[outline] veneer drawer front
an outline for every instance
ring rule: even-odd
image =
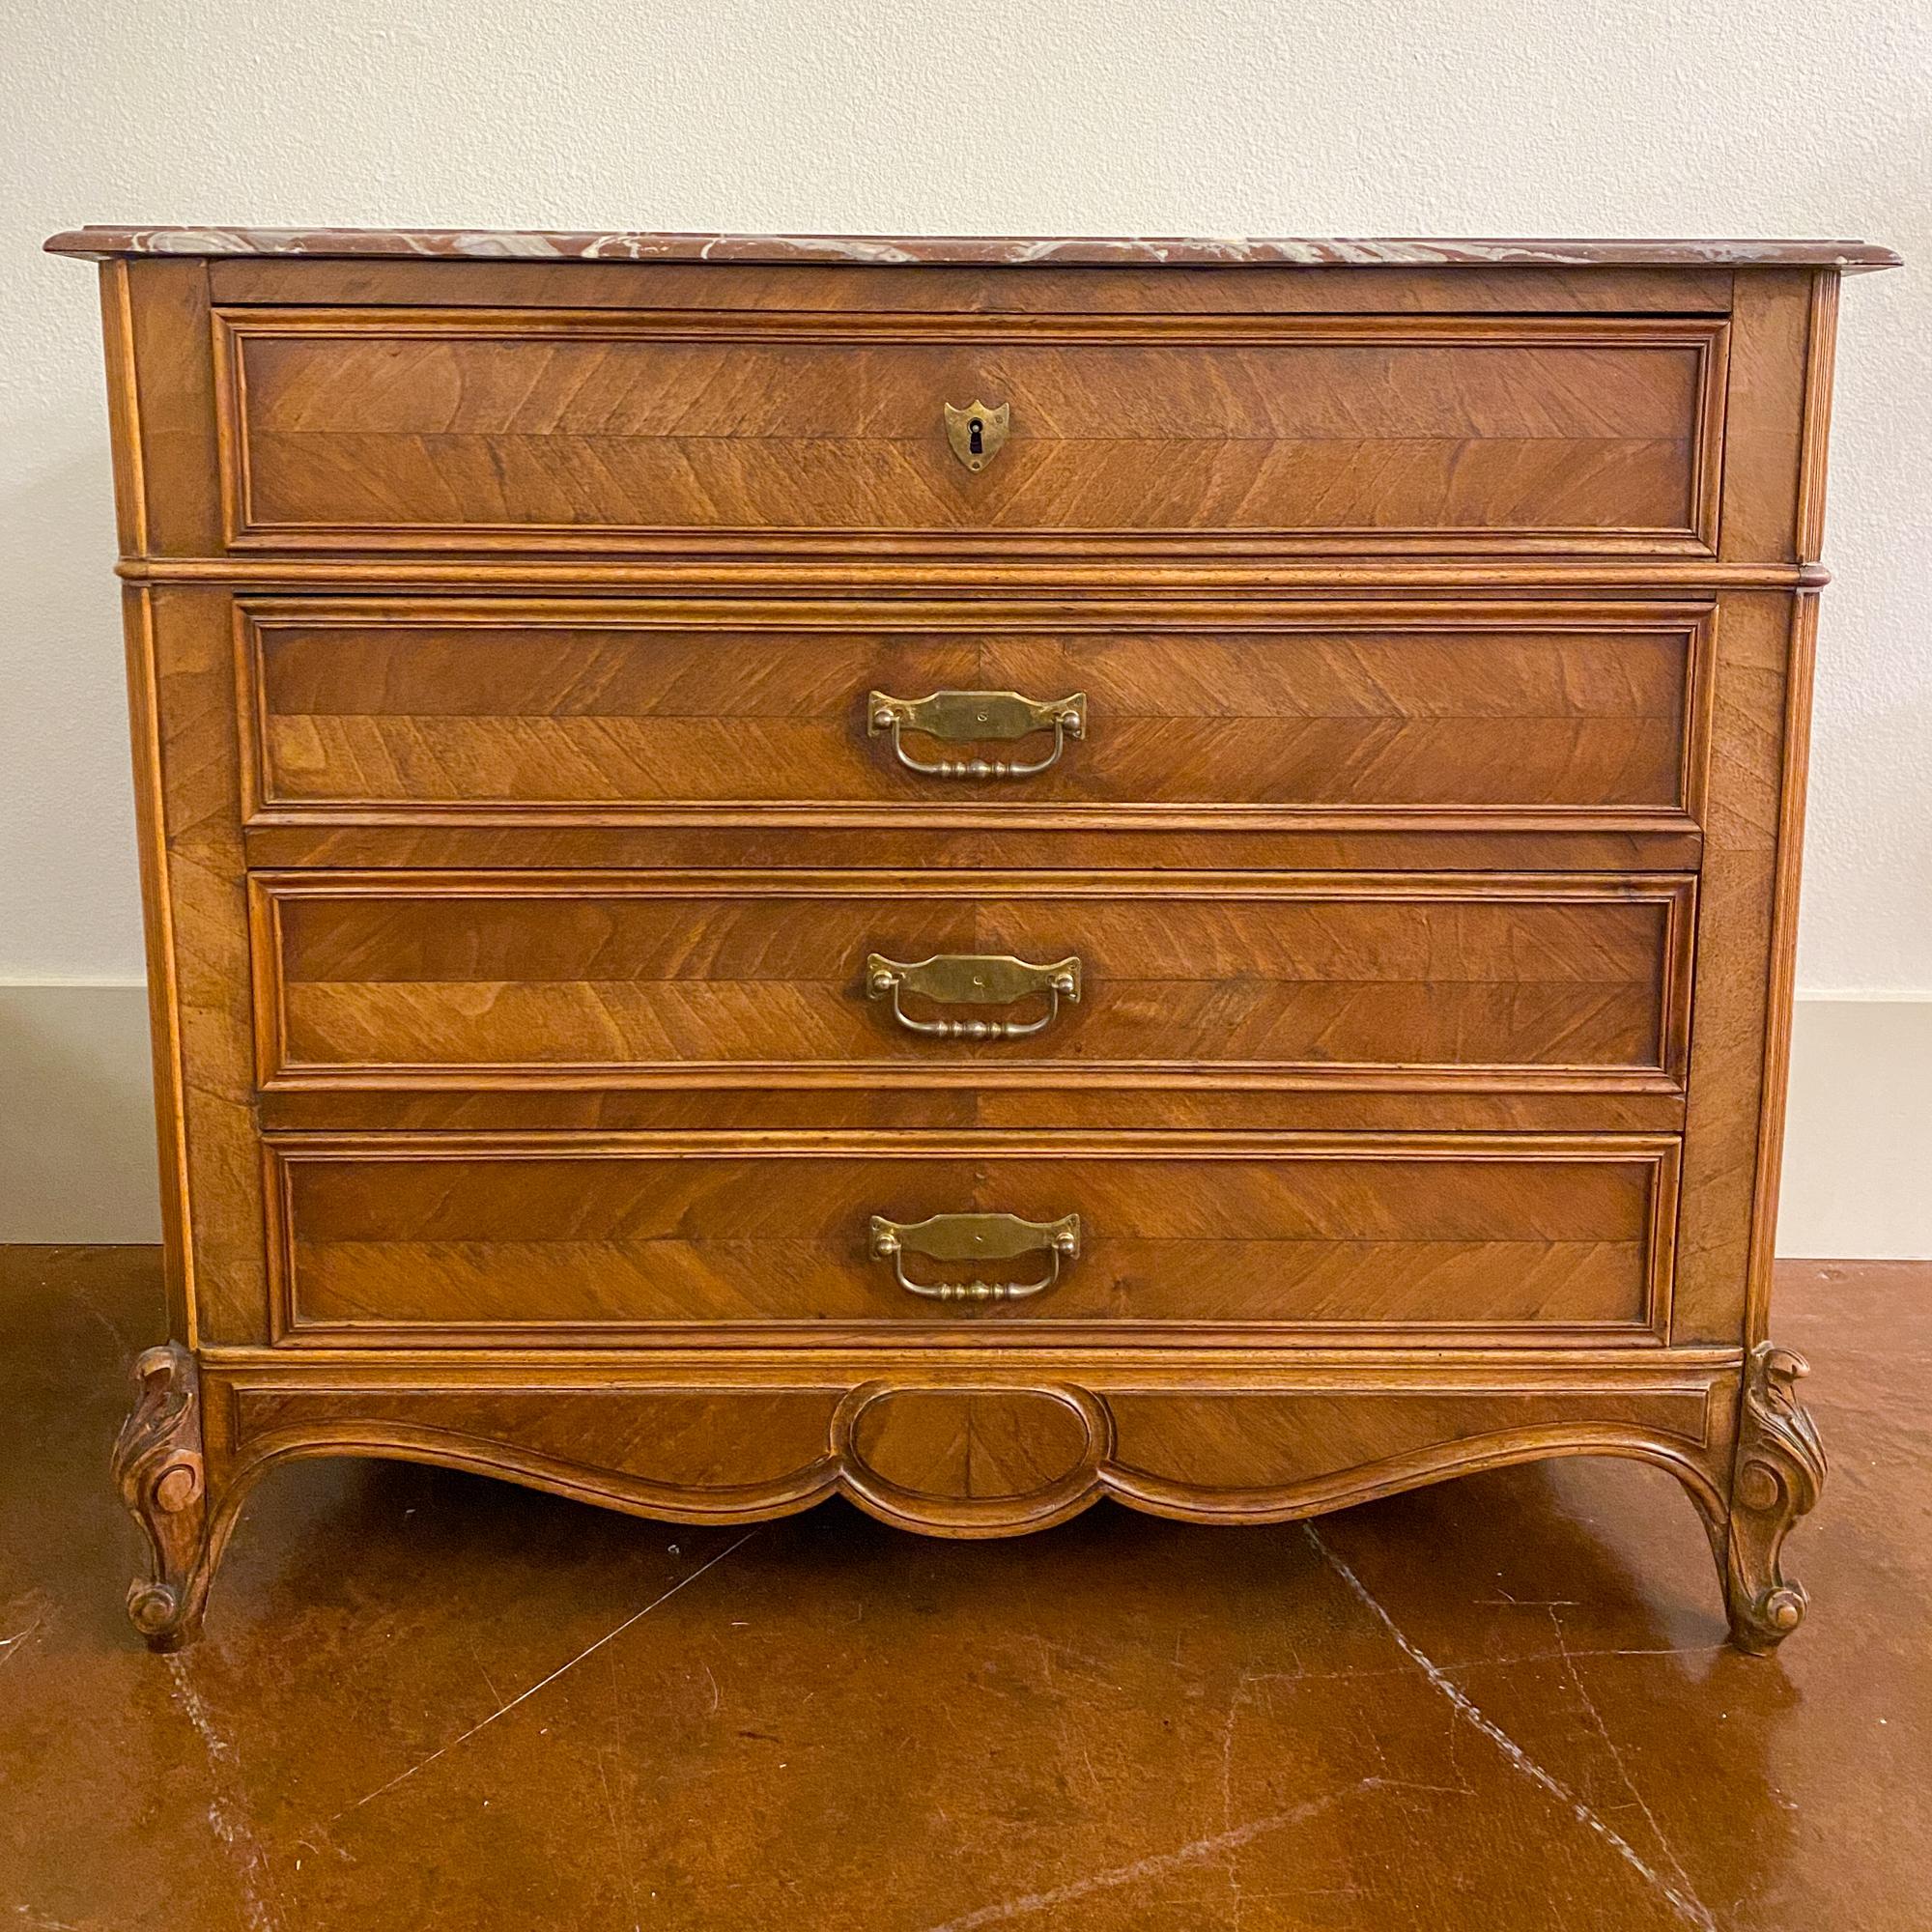
[[[869,825],[1050,813],[1056,823],[1362,823],[1652,829],[1695,822],[1703,775],[1700,724],[1712,623],[1708,605],[1489,601],[1219,605],[1098,599],[1055,605],[421,599],[247,600],[238,611],[246,700],[251,820],[565,818]]]
[[[1126,544],[1253,548],[1712,551],[1726,326],[1719,319],[896,315],[262,308],[217,312],[229,533],[242,547],[651,549],[723,540],[749,548],[1039,546],[1051,553]]]
[[[1100,1324],[1184,1324],[1246,1335],[1265,1326],[1385,1340],[1398,1331],[1527,1341],[1654,1339],[1665,1331],[1677,1144],[1646,1137],[1123,1137],[1110,1145],[908,1135],[826,1138],[747,1149],[726,1136],[563,1142],[466,1139],[281,1141],[269,1149],[279,1338],[298,1343],[473,1340],[793,1326],[888,1336],[914,1322],[980,1333],[984,1322],[1091,1334]]]
[[[1692,882],[1676,875],[634,873],[260,873],[252,882],[263,1085],[288,1087],[775,1086],[1228,1085],[1679,1090],[1683,1078]]]

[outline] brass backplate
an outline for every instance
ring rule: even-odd
[[[961,410],[950,404],[943,406],[947,437],[955,458],[970,470],[978,472],[990,463],[1007,440],[1010,424],[1010,405],[987,406],[976,400]]]
[[[1077,955],[1048,964],[1034,964],[1010,955],[942,954],[918,962],[899,962],[875,953],[868,958],[867,972],[871,997],[884,998],[895,982],[909,993],[942,1004],[1006,1005],[1051,989],[1075,1002],[1080,996],[1081,962]]]
[[[898,1224],[879,1215],[872,1218],[871,1229],[875,1252],[887,1238],[901,1250],[942,1262],[952,1263],[1009,1259],[1035,1251],[1051,1250],[1071,1259],[1080,1253],[1080,1217],[1076,1212],[1054,1222],[1035,1223],[1010,1214],[993,1213],[942,1213],[914,1224]]]
[[[868,732],[875,736],[895,726],[951,743],[1014,740],[1061,724],[1069,736],[1084,737],[1087,700],[1084,693],[1050,700],[1035,700],[1013,691],[947,691],[910,701],[875,690],[868,697]]]

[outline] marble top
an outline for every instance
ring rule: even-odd
[[[1747,265],[1829,265],[1852,271],[1899,266],[1901,257],[1887,248],[1858,241],[1265,239],[1234,236],[1179,238],[913,238],[612,232],[139,226],[97,225],[56,234],[43,244],[49,252],[97,259],[123,256],[414,258],[545,261],[815,263],[877,266],[974,265],[980,266],[1096,265],[1192,267],[1722,267]]]

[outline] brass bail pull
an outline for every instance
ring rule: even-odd
[[[896,762],[920,776],[985,781],[1028,778],[1047,771],[1061,760],[1067,741],[1086,738],[1088,699],[1083,692],[1053,700],[1036,700],[1011,691],[940,691],[919,699],[904,699],[874,690],[867,697],[867,734],[890,737]],[[1050,748],[1034,759],[994,759],[983,756],[917,758],[904,747],[903,736],[908,732],[952,745],[1013,741],[1050,730],[1054,737]]]
[[[869,1247],[874,1258],[892,1263],[897,1286],[916,1296],[947,1302],[1017,1300],[1040,1293],[1056,1285],[1064,1264],[1079,1257],[1082,1222],[1076,1212],[1054,1222],[1035,1223],[1005,1213],[936,1214],[917,1223],[901,1224],[874,1214],[869,1225]],[[1035,1280],[1010,1281],[921,1282],[908,1277],[904,1258],[911,1253],[943,1263],[1004,1261],[1043,1250],[1049,1258],[1045,1274]]]
[[[875,1002],[888,1002],[898,1026],[916,1035],[947,1040],[992,1041],[1021,1038],[1041,1033],[1059,1016],[1063,1001],[1071,1004],[1080,1001],[1082,966],[1076,955],[1048,964],[1034,964],[1010,955],[936,955],[919,962],[902,962],[875,953],[868,957],[866,970],[867,998]],[[1042,994],[1046,999],[1046,1010],[1030,1019],[1003,1020],[980,1017],[961,1020],[920,1016],[906,1010],[903,1001],[906,996],[935,1005],[1004,1006]]]

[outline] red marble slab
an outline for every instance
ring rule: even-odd
[[[291,228],[97,225],[58,233],[43,244],[49,252],[98,259],[121,256],[396,257],[514,260],[847,263],[870,266],[975,265],[979,266],[1097,265],[1194,267],[1694,267],[1762,265],[1835,266],[1850,272],[1900,265],[1896,252],[1865,242],[1819,240],[1506,240],[1174,238],[845,237],[622,232]]]

